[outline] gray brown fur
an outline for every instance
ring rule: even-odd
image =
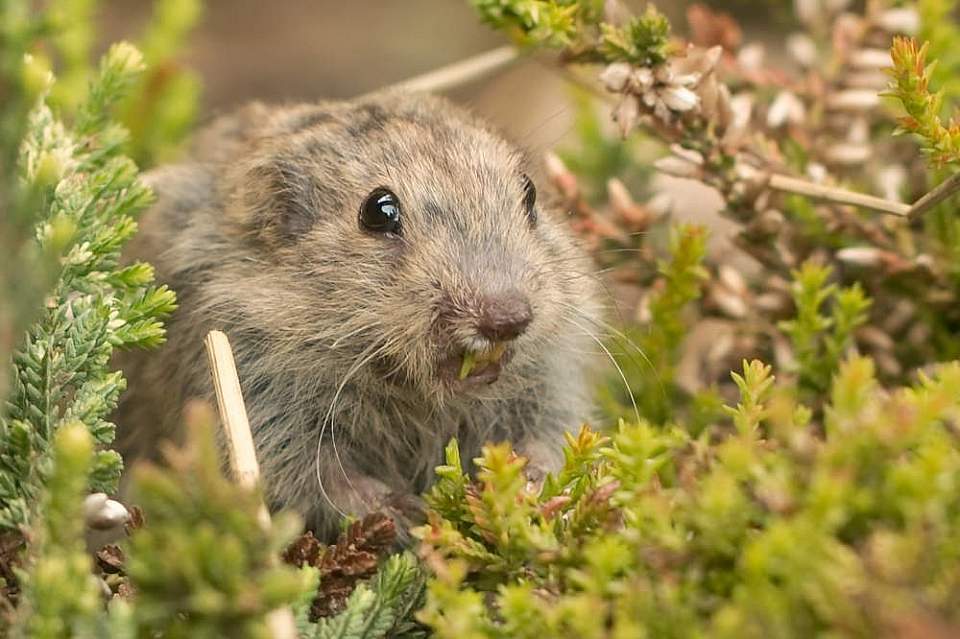
[[[191,160],[147,175],[159,199],[145,215],[130,255],[155,264],[159,279],[178,292],[180,307],[169,324],[169,342],[158,352],[138,355],[123,363],[131,384],[118,416],[122,449],[130,456],[151,456],[160,437],[175,437],[184,400],[212,395],[202,339],[209,329],[223,329],[232,340],[270,505],[298,509],[322,535],[337,528],[338,510],[357,515],[384,508],[403,519],[414,496],[427,488],[448,439],[457,436],[465,460],[475,456],[486,440],[512,440],[530,459],[533,472],[557,467],[563,430],[574,429],[590,416],[586,354],[594,347],[583,329],[595,325],[598,310],[589,262],[569,233],[561,215],[540,205],[537,226],[531,227],[522,209],[524,156],[471,115],[438,98],[385,94],[362,101],[276,107],[255,104],[218,120],[199,135]],[[471,322],[482,294],[509,289],[523,291],[533,311],[533,322],[514,343],[514,355],[494,384],[462,389],[438,378],[438,362],[457,345],[478,340]],[[359,228],[357,212],[367,193],[386,185],[400,197],[404,214],[402,239],[376,236]],[[318,457],[318,438],[327,414],[331,418]],[[320,491],[318,471],[330,502]]]

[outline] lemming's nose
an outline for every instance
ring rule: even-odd
[[[511,290],[486,296],[481,301],[479,318],[477,324],[477,330],[484,337],[492,341],[505,341],[515,339],[526,330],[533,318],[532,309],[526,296],[515,290]]]

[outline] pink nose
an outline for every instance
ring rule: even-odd
[[[477,331],[484,337],[492,341],[502,341],[513,340],[523,333],[532,321],[533,317],[532,310],[526,296],[516,290],[512,290],[492,295],[486,296],[482,301],[480,306],[481,310],[477,323]]]

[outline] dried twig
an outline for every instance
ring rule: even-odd
[[[231,471],[240,485],[252,488],[259,480],[260,472],[233,354],[227,336],[219,331],[210,331],[205,341],[221,420],[227,444]],[[267,623],[274,639],[296,639],[297,635],[295,620],[291,610],[285,607],[268,613]],[[261,503],[260,520],[264,526],[270,526],[270,516],[265,506]]]
[[[467,84],[494,73],[511,65],[520,59],[520,53],[515,47],[507,45],[466,59],[388,86],[387,89],[399,90],[409,92],[444,92]]]
[[[769,179],[768,186],[773,189],[802,195],[815,199],[837,203],[857,206],[899,216],[906,216],[911,209],[910,205],[865,194],[820,184],[780,174],[772,174]]]
[[[948,178],[943,182],[921,198],[909,209],[907,216],[911,219],[915,219],[945,200],[960,191],[960,173],[956,173]]]

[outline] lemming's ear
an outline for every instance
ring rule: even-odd
[[[246,218],[244,222],[248,229],[266,241],[288,243],[295,241],[312,228],[317,216],[319,204],[316,186],[309,172],[300,167],[295,159],[282,157],[272,157],[255,163],[244,172],[243,201]]]

